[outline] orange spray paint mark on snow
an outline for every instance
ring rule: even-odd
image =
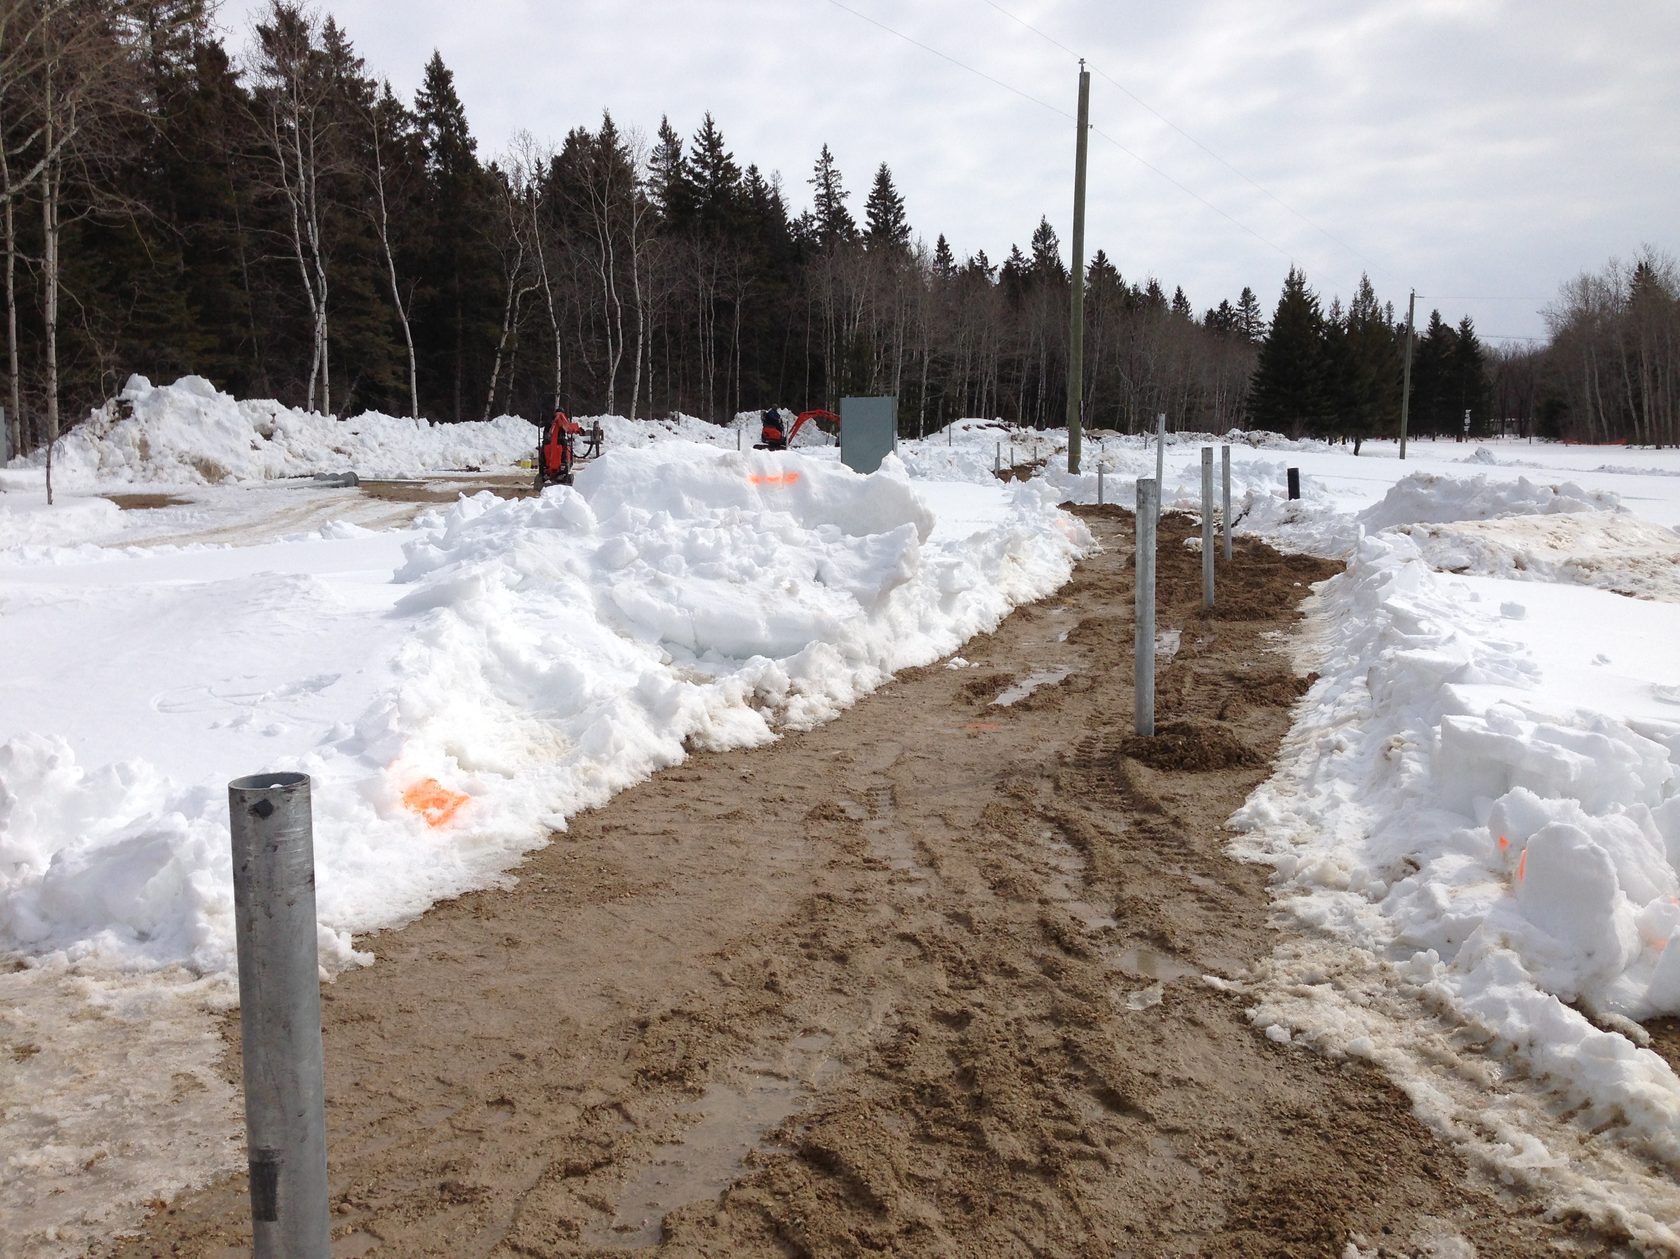
[[[1501,853],[1505,853],[1510,846],[1507,837],[1500,835],[1497,840],[1497,843]]]
[[[797,483],[800,479],[800,473],[795,471],[789,471],[775,474],[753,474],[748,477],[751,484],[758,485],[791,485]]]
[[[428,777],[413,784],[404,791],[402,798],[404,805],[422,817],[433,827],[439,827],[448,823],[469,799],[467,795],[445,789],[435,778]]]
[[[1526,866],[1527,850],[1525,846],[1520,856],[1516,874],[1516,879],[1519,884],[1524,881]]]

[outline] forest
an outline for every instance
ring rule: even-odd
[[[334,18],[273,0],[247,48],[229,51],[213,26],[211,0],[0,0],[0,206],[6,315],[5,405],[14,451],[37,448],[118,391],[131,372],[163,381],[198,373],[237,397],[267,397],[341,416],[369,410],[448,421],[568,411],[650,417],[680,411],[715,420],[769,405],[833,407],[844,394],[895,394],[906,434],[978,414],[1041,427],[1065,422],[1070,273],[1048,216],[999,261],[917,233],[886,162],[875,167],[860,202],[825,144],[797,189],[735,156],[709,112],[686,135],[666,118],[651,137],[593,117],[554,141],[521,132],[501,153],[481,153],[445,58],[434,52],[412,102],[370,71]],[[1269,315],[1249,286],[1198,314],[1181,287],[1122,273],[1099,247],[1085,269],[1083,415],[1088,426],[1136,432],[1163,412],[1174,429],[1223,431],[1237,426],[1354,439],[1398,432],[1407,321],[1363,279],[1350,300],[1327,305],[1293,267]],[[1547,312],[1549,344],[1488,349],[1469,320],[1418,313],[1409,406],[1411,432],[1497,431],[1662,444],[1680,442],[1680,273],[1671,259],[1649,248],[1569,282]]]

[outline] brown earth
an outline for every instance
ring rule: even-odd
[[[533,473],[485,473],[465,471],[458,477],[446,477],[427,480],[401,480],[395,481],[362,479],[357,486],[364,496],[381,501],[401,503],[453,503],[464,494],[468,495],[486,490],[505,498],[534,497]]]
[[[518,887],[470,894],[367,942],[380,961],[324,990],[335,1255],[559,1256],[653,1247],[672,1255],[854,1255],[1303,1256],[1455,1254],[1454,1230],[1483,1258],[1606,1253],[1613,1240],[1544,1221],[1540,1207],[1488,1190],[1413,1118],[1407,1100],[1371,1067],[1273,1043],[1250,1025],[1242,1000],[1203,978],[1239,976],[1273,949],[1264,870],[1225,857],[1225,819],[1264,775],[1300,686],[1274,648],[1300,597],[1333,566],[1243,542],[1221,582],[1240,619],[1199,613],[1199,564],[1182,517],[1163,518],[1159,627],[1182,629],[1180,652],[1159,668],[1158,721],[1207,754],[1189,768],[1130,743],[1132,577],[1128,515],[1101,508],[1082,512],[1105,545],[1062,590],[962,649],[975,667],[914,670],[826,726],[751,752],[701,754],[581,817],[520,869]],[[243,1178],[188,1195],[152,1217],[148,1232],[101,1255],[235,1255],[249,1242]],[[1040,685],[1007,707],[993,701],[1025,679]]]
[[[190,500],[167,493],[156,493],[136,492],[134,493],[111,493],[103,496],[123,510],[148,510],[187,505]]]

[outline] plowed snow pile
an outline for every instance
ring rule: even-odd
[[[752,745],[832,715],[903,668],[933,660],[1063,582],[1089,536],[1037,486],[980,491],[983,521],[943,532],[897,466],[863,478],[828,460],[729,452],[672,440],[648,449],[612,451],[580,473],[577,486],[523,501],[466,498],[413,535],[330,528],[310,542],[65,559],[12,570],[1,587],[0,652],[23,679],[0,714],[0,944],[32,958],[54,953],[123,969],[185,964],[218,973],[234,966],[224,781],[255,769],[298,768],[314,776],[323,945],[332,966],[351,961],[350,933],[390,923],[496,875],[571,814],[684,757],[686,748]]]
[[[132,376],[118,397],[63,436],[54,456],[54,475],[67,487],[137,483],[177,485],[215,484],[352,471],[365,478],[400,478],[458,469],[508,469],[531,455],[540,431],[531,420],[505,415],[485,422],[437,423],[370,412],[343,419],[288,407],[272,400],[235,400],[201,377],[187,376],[168,386],[155,386],[143,376]],[[583,424],[602,423],[606,448],[641,447],[673,438],[734,448],[734,431],[686,416],[644,422],[605,416],[583,418]],[[21,466],[43,467],[45,453],[36,453]],[[811,440],[820,444],[828,439],[817,433]]]

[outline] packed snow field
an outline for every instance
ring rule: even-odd
[[[1065,438],[970,419],[910,442],[875,476],[856,477],[814,427],[787,456],[750,451],[756,412],[730,425],[602,418],[607,450],[568,488],[518,502],[479,494],[410,519],[363,495],[286,479],[343,471],[448,483],[470,471],[515,473],[537,430],[516,417],[452,426],[370,415],[342,421],[225,397],[197,378],[158,388],[136,377],[122,399],[60,442],[49,510],[38,463],[0,471],[0,945],[27,965],[9,977],[4,1028],[31,1099],[0,1118],[0,1212],[23,1220],[43,1252],[122,1219],[121,1203],[166,1193],[238,1161],[201,1011],[230,999],[233,950],[224,783],[254,769],[301,769],[313,777],[323,959],[328,971],[367,961],[354,937],[499,878],[568,817],[701,747],[746,747],[831,717],[903,668],[933,661],[1061,583],[1091,539],[1057,502],[1106,500],[1131,505],[1135,477],[1155,474],[1153,441],[1088,433],[1083,475],[1065,472]],[[1413,1092],[1420,1114],[1505,1175],[1553,1185],[1561,1203],[1617,1219],[1652,1250],[1679,1246],[1680,1205],[1636,1160],[1680,1173],[1680,1085],[1639,1024],[1680,1008],[1680,454],[1497,442],[1369,444],[1363,449],[1233,433],[1233,518],[1237,531],[1350,562],[1312,597],[1302,664],[1317,673],[1273,777],[1237,816],[1238,852],[1276,868],[1280,901],[1301,924],[1529,1077],[1540,1104],[1573,1123],[1544,1130],[1539,1109],[1472,1139],[1420,1062],[1360,1012],[1361,989],[1312,951],[1254,989],[1254,1019],[1272,1035],[1381,1061]],[[1168,434],[1163,502],[1199,511],[1201,436]],[[196,1088],[158,1091],[112,1055],[110,1019],[124,1026],[124,1054],[167,1054]],[[167,494],[169,505],[128,512],[103,494]],[[173,1130],[146,1144],[121,1134],[144,1115]],[[1029,481],[1000,484],[997,463],[1040,465]],[[1284,498],[1286,468],[1302,471],[1303,498]]]

